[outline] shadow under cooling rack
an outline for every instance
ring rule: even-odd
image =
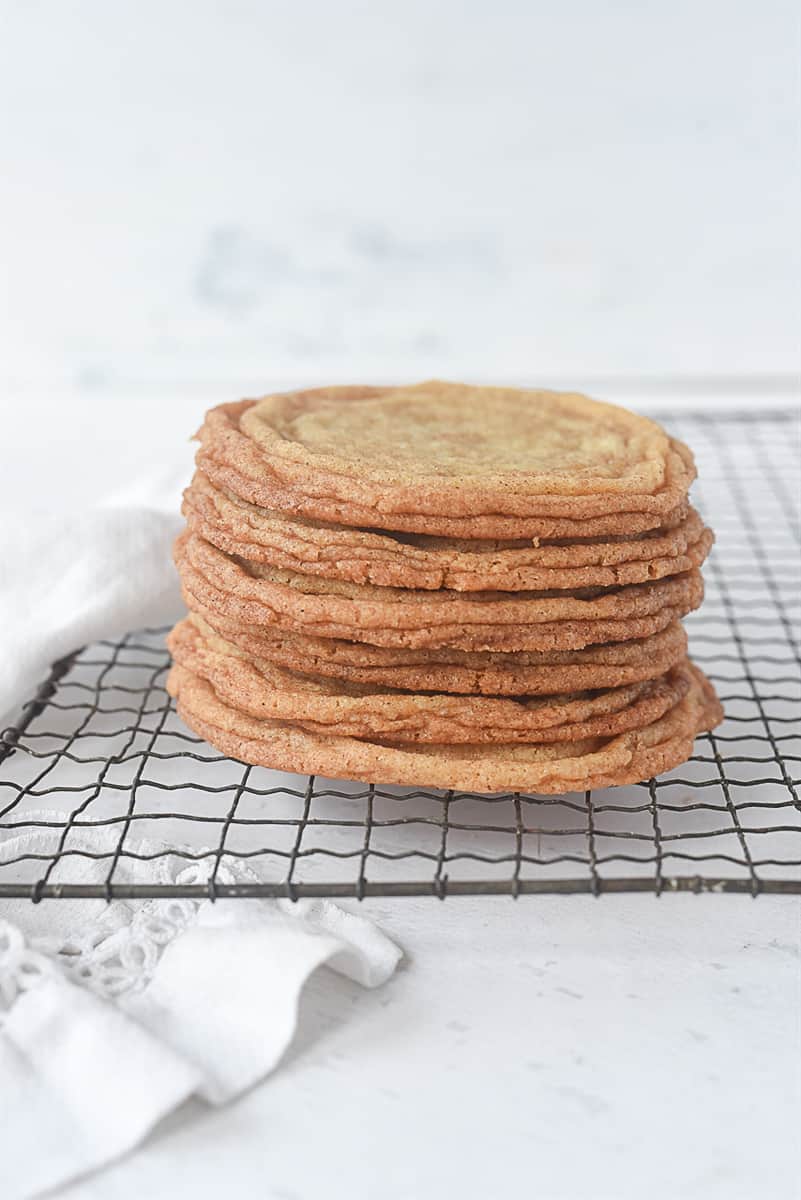
[[[146,630],[88,647],[58,664],[16,724],[0,736],[0,897],[166,897],[435,895],[646,891],[801,892],[801,801],[799,795],[801,676],[797,425],[792,413],[663,416],[669,429],[694,447],[700,468],[694,498],[718,536],[706,573],[707,597],[703,609],[688,620],[692,654],[716,684],[727,714],[721,729],[698,739],[691,761],[664,776],[629,787],[561,796],[470,793],[370,786],[286,774],[243,765],[218,754],[180,722],[163,687],[169,661],[162,630]]]

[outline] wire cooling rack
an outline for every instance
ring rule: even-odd
[[[163,630],[144,630],[91,646],[58,663],[16,724],[0,736],[0,897],[160,897],[445,895],[646,891],[801,892],[801,723],[799,468],[798,421],[792,412],[661,416],[671,430],[694,448],[700,469],[693,496],[719,537],[706,570],[707,600],[688,621],[693,656],[713,678],[727,712],[723,727],[698,739],[692,760],[675,771],[632,787],[554,797],[519,793],[494,795],[368,786],[274,772],[225,759],[188,731],[176,715],[164,688],[168,662]]]

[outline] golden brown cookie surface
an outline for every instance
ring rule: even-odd
[[[626,539],[533,545],[524,541],[471,541],[374,532],[290,517],[280,511],[260,509],[215,486],[199,471],[184,495],[183,511],[191,530],[227,553],[252,561],[319,577],[371,585],[425,589],[446,588],[457,591],[559,589],[618,586],[667,577],[700,567],[712,544],[713,536],[693,508],[675,529]]]
[[[648,636],[699,604],[704,590],[698,570],[658,581],[612,589],[569,594],[530,592],[505,594],[493,592],[463,594],[455,592],[372,587],[314,578],[232,559],[194,534],[181,535],[176,544],[176,559],[184,586],[210,609],[246,623],[270,625],[317,636],[363,641],[377,645],[433,648],[447,646],[472,650],[570,649],[601,642]]]
[[[264,397],[242,412],[239,429],[255,444],[278,477],[313,493],[321,487],[347,499],[349,494],[386,512],[397,511],[462,516],[482,513],[537,514],[574,517],[606,511],[669,511],[682,497],[689,482],[681,472],[674,485],[668,465],[675,451],[661,426],[629,411],[576,394],[483,387],[432,381],[414,386],[394,388],[327,388]]]
[[[382,477],[371,479],[367,471],[332,473],[317,463],[314,470],[285,456],[288,445],[281,437],[270,438],[271,453],[242,430],[257,401],[244,401],[211,409],[197,435],[201,444],[197,464],[209,478],[245,501],[305,517],[357,527],[369,527],[450,537],[491,538],[599,536],[636,533],[677,524],[687,513],[687,490],[696,472],[690,451],[651,422],[644,423],[655,431],[651,448],[660,464],[653,469],[663,480],[654,492],[589,491],[589,474],[584,480],[585,492],[535,494],[534,475],[512,485],[501,476],[435,477],[426,484],[411,481],[399,471],[396,489]],[[584,433],[584,449],[596,445],[596,465],[602,476],[610,467],[603,454],[602,438],[598,443]],[[641,423],[646,420],[616,409],[612,410]],[[627,456],[623,453],[617,469],[626,470]],[[505,433],[511,443],[516,435],[513,427]],[[546,487],[546,472],[535,474]],[[569,472],[565,472],[562,485],[569,483]]]
[[[652,680],[684,660],[687,647],[687,636],[678,620],[650,637],[571,650],[509,653],[453,650],[412,650],[297,634],[274,628],[237,623],[200,605],[187,593],[190,617],[202,629],[210,628],[254,657],[265,658],[290,670],[360,683],[414,690],[502,696],[545,695],[602,687],[615,687]]]
[[[587,737],[607,737],[652,722],[673,707],[690,689],[690,673],[686,661],[656,680],[609,689],[558,695],[542,699],[509,699],[441,694],[422,694],[383,687],[344,682],[288,671],[265,659],[252,657],[196,623],[183,621],[170,634],[169,645],[175,661],[208,681],[222,701],[258,719],[290,721],[312,732],[334,733],[359,738],[386,738],[394,741],[474,743],[575,741]]]
[[[688,694],[664,715],[639,729],[606,738],[589,738],[573,742],[526,745],[419,745],[315,734],[291,723],[257,719],[223,703],[209,683],[186,668],[174,666],[167,686],[177,701],[178,710],[188,725],[223,753],[243,761],[283,770],[387,784],[418,785],[486,792],[513,790],[555,793],[636,782],[681,763],[689,756],[696,733],[713,727],[721,718],[720,707],[706,678],[693,667]]]

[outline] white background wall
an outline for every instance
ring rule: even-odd
[[[799,320],[799,10],[795,0],[378,0],[0,0],[0,383],[6,435],[21,452],[9,478],[18,483],[47,421],[51,440],[78,456],[87,430],[123,474],[147,453],[139,426],[169,421],[160,443],[186,433],[211,401],[283,385],[338,379],[410,379],[434,375],[589,386],[613,399],[647,379],[666,376],[782,387],[796,367]]]
[[[782,372],[796,368],[799,253],[799,7],[791,0],[566,0],[559,2],[275,0],[3,0],[0,61],[2,147],[3,372],[19,381],[185,380],[374,371],[416,373],[444,368],[490,375]]]

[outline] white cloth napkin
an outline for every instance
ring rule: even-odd
[[[295,1030],[299,995],[308,976],[323,963],[367,988],[388,980],[402,955],[399,949],[367,920],[325,901],[224,901],[156,900],[143,903],[78,901],[6,902],[0,907],[0,1189],[3,1200],[22,1200],[98,1168],[134,1147],[164,1116],[193,1095],[215,1106],[230,1100],[274,1070]],[[0,847],[0,861],[24,853],[52,853],[59,834],[53,829],[7,839]],[[167,856],[159,859],[159,882],[204,883],[210,866]],[[115,843],[112,830],[102,828],[71,836],[70,849],[108,850]],[[87,882],[102,882],[108,864],[73,858],[69,878]],[[120,883],[152,878],[153,864],[127,858],[118,865]],[[224,860],[220,882],[253,880],[252,871],[235,860]],[[142,841],[134,852],[148,856],[166,849],[162,844]],[[42,812],[34,819],[53,820],[56,814]]]
[[[274,1069],[295,1029],[299,993],[310,974],[324,963],[369,988],[384,982],[394,970],[402,952],[371,923],[328,902],[228,901],[217,902],[157,901],[143,904],[82,901],[0,902],[0,1195],[3,1200],[23,1200],[99,1167],[135,1146],[164,1115],[193,1095],[211,1104],[222,1104]],[[158,491],[169,498],[169,508],[158,509],[146,485],[137,489],[136,506],[127,501],[80,516],[0,522],[0,725],[9,722],[55,659],[88,642],[146,625],[168,623],[182,610],[170,549],[179,524],[176,489],[160,480]],[[21,852],[52,853],[53,831],[14,836],[0,829],[0,862]],[[70,881],[101,882],[108,865],[70,855]],[[104,833],[101,829],[71,833],[70,848],[98,850]],[[159,858],[165,881],[188,877],[185,859]],[[118,864],[116,880],[135,882],[140,865],[128,858]],[[243,865],[223,859],[223,868],[232,878],[253,878]],[[206,867],[199,863],[188,868],[192,882],[202,881]]]
[[[46,676],[50,663],[88,642],[126,632],[132,628],[169,623],[181,612],[180,592],[171,558],[171,544],[181,525],[178,515],[144,507],[108,507],[77,515],[34,516],[24,522],[2,521],[0,532],[0,721],[8,722],[19,704],[30,696],[36,685]]]

